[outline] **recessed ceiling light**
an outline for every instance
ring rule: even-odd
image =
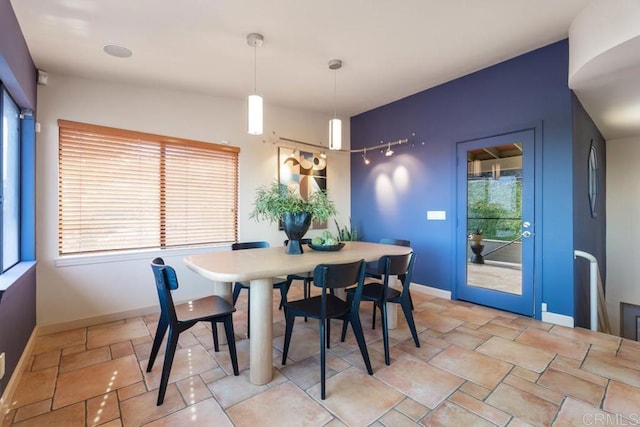
[[[133,52],[129,49],[123,46],[118,45],[114,44],[107,44],[103,46],[103,51],[108,54],[115,57],[123,58],[127,58],[132,56]]]

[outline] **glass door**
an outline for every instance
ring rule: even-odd
[[[456,298],[526,315],[533,315],[533,186],[534,182],[533,151],[534,134],[531,130],[461,143],[458,146],[458,213],[457,254],[458,275]]]

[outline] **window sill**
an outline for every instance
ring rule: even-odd
[[[199,253],[220,251],[229,249],[231,245],[225,244],[220,245],[171,249],[160,249],[133,251],[114,252],[99,254],[77,255],[60,257],[54,261],[55,267],[63,267],[117,262],[142,259],[151,259],[156,257],[169,256],[185,256]]]
[[[16,282],[36,264],[36,261],[24,261],[17,264],[4,273],[0,275],[0,301],[2,298],[2,294],[12,285]]]

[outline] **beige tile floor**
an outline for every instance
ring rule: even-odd
[[[251,385],[248,376],[249,341],[243,338],[246,328],[246,294],[241,297],[235,319],[241,376],[233,377],[226,345],[215,354],[209,328],[201,324],[182,334],[164,404],[158,408],[155,404],[162,360],[157,361],[152,374],[144,372],[158,315],[141,317],[38,337],[29,363],[15,392],[12,409],[1,426],[181,426],[185,425],[248,426],[396,426],[427,425],[442,426],[607,425],[640,425],[640,343],[612,336],[553,325],[472,304],[441,299],[414,292],[415,317],[422,347],[415,348],[403,318],[391,333],[391,366],[385,366],[380,328],[370,329],[370,303],[360,309],[375,375],[367,375],[351,332],[344,343],[339,343],[339,324],[333,328],[332,346],[327,359],[327,399],[320,401],[318,324],[296,321],[287,366],[280,366],[284,321],[274,292],[273,380],[264,386]]]

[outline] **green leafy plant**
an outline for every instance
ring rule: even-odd
[[[267,220],[271,222],[276,222],[283,219],[283,215],[287,212],[296,213],[307,212],[311,214],[313,220],[321,222],[324,222],[337,213],[334,203],[328,197],[325,191],[314,191],[306,200],[285,185],[279,183],[275,181],[268,186],[266,185],[261,186],[257,189],[254,204],[254,208],[249,217],[258,220]]]
[[[351,218],[349,221],[349,226],[340,227],[339,223],[334,219],[338,233],[338,241],[357,241],[362,240],[356,226],[351,225]]]

